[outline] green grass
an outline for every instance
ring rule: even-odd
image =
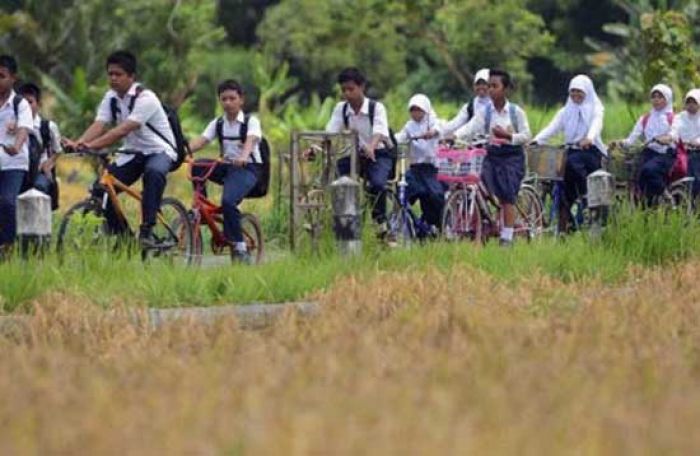
[[[584,234],[575,235],[563,241],[545,237],[530,244],[521,242],[511,250],[503,250],[493,242],[480,249],[466,243],[433,243],[405,250],[385,250],[367,235],[363,255],[353,258],[344,258],[335,254],[328,239],[323,242],[321,254],[286,255],[275,261],[255,267],[233,266],[203,269],[181,267],[162,262],[144,264],[137,258],[113,257],[106,253],[94,252],[68,259],[62,266],[53,255],[43,260],[22,261],[18,259],[0,265],[0,302],[4,311],[25,308],[32,300],[48,292],[60,292],[85,297],[100,306],[107,307],[119,303],[157,307],[204,306],[230,303],[277,302],[300,299],[332,285],[340,276],[355,275],[360,281],[380,271],[395,271],[464,268],[480,269],[506,282],[543,273],[566,282],[595,278],[607,282],[621,281],[628,276],[630,265],[657,266],[695,256],[700,250],[700,227],[680,217],[665,217],[660,214],[627,213],[619,216],[598,243],[591,243]]]

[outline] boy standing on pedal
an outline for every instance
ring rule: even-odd
[[[211,121],[200,137],[193,139],[190,143],[190,148],[194,153],[218,138],[222,162],[217,163],[208,180],[224,186],[221,201],[224,223],[224,234],[227,240],[234,244],[233,259],[245,263],[252,263],[241,228],[239,205],[255,186],[260,176],[262,161],[260,145],[263,136],[260,121],[256,116],[246,114],[243,109],[245,101],[243,87],[236,80],[226,80],[219,84],[217,91],[220,102],[224,111],[224,116]],[[194,166],[193,175],[203,175],[208,171],[205,167]]]
[[[367,179],[369,196],[376,201],[372,210],[373,220],[379,225],[381,234],[386,231],[386,204],[384,191],[393,168],[395,158],[392,154],[391,150],[389,129],[386,110],[382,103],[365,97],[366,77],[356,68],[346,68],[340,72],[337,81],[341,88],[344,100],[336,105],[325,130],[331,133],[339,133],[345,130],[357,131],[359,137],[360,159],[365,161],[366,166],[364,179]],[[340,175],[347,175],[350,171],[350,157],[345,157],[338,161],[338,170]]]
[[[29,82],[21,85],[18,91],[29,104],[31,108],[34,121],[34,134],[39,140],[41,144],[42,153],[38,164],[39,168],[33,183],[33,187],[51,196],[53,201],[54,208],[57,208],[57,186],[55,170],[55,165],[59,154],[62,150],[60,132],[55,122],[48,120],[42,118],[40,113],[42,92],[38,85]]]
[[[419,199],[425,222],[439,229],[441,225],[442,212],[444,204],[444,188],[437,178],[436,156],[438,145],[438,138],[426,139],[430,131],[438,127],[439,120],[431,105],[429,98],[422,94],[416,94],[409,100],[409,107],[410,119],[396,136],[398,144],[408,143],[409,149],[410,168],[406,174],[407,188],[406,197],[411,205]]]
[[[124,149],[141,152],[136,155],[118,154],[115,162],[110,165],[109,170],[112,175],[126,185],[131,185],[143,175],[142,222],[140,227],[139,240],[144,248],[158,248],[158,242],[152,233],[167,181],[167,175],[177,158],[175,137],[162,104],[154,92],[141,86],[136,80],[137,72],[137,61],[133,54],[127,51],[116,51],[107,58],[106,69],[111,89],[106,93],[98,108],[95,120],[76,141],[68,140],[64,141],[64,146],[75,149],[104,149],[124,139]],[[117,217],[112,204],[107,202],[106,215],[112,233],[119,234],[124,230],[117,221]],[[106,129],[110,123],[117,124],[113,129]]]
[[[515,205],[522,180],[525,174],[525,160],[523,146],[532,138],[526,114],[520,107],[510,102],[507,97],[512,85],[511,76],[504,70],[491,70],[489,80],[489,93],[492,103],[483,110],[477,112],[464,129],[463,137],[467,139],[483,134],[489,136],[488,154],[484,161],[482,177],[488,189],[498,198],[503,210],[503,224],[500,235],[500,245],[510,246],[513,240],[515,217]]]
[[[16,211],[17,197],[21,190],[29,168],[28,136],[33,128],[31,109],[27,101],[18,96],[12,88],[17,80],[17,62],[12,56],[2,55],[0,59],[0,260],[8,255],[16,236]]]

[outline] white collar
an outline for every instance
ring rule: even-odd
[[[3,104],[2,108],[4,108],[13,103],[13,101],[16,95],[14,89],[11,89],[10,94],[5,103]]]
[[[243,111],[244,110],[239,110],[239,111],[236,117],[233,121],[229,120],[229,119],[225,113],[224,116],[224,120],[229,123],[231,124],[237,122],[242,124],[245,120],[245,115]]]
[[[359,113],[362,114],[369,115],[369,98],[365,96]],[[346,101],[348,108],[348,114],[356,115],[355,112],[354,108],[352,106],[349,101]]]
[[[492,101],[491,106],[492,106],[494,111],[500,114],[506,113],[509,112],[510,108],[510,103],[508,99],[506,99],[506,101],[504,105],[502,110],[499,111],[498,108],[497,109],[495,105]]]

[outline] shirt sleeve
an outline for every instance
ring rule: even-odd
[[[400,144],[404,144],[408,142],[408,127],[409,123],[407,122],[404,126],[395,136],[396,141]]]
[[[460,135],[457,139],[468,140],[466,141],[472,140],[475,135],[479,132],[483,132],[485,128],[484,110],[479,110],[466,124],[461,130]]]
[[[133,110],[126,120],[135,122],[143,126],[162,108],[159,100],[153,92],[146,90],[139,94],[134,105]]]
[[[513,134],[511,141],[513,145],[524,145],[530,140],[532,136],[528,120],[526,115],[523,109],[518,107],[516,111],[516,117],[518,122],[519,130],[518,132]]]
[[[537,135],[535,137],[535,142],[542,144],[547,144],[550,139],[557,134],[563,130],[563,123],[562,119],[564,110],[560,109],[550,123]]]
[[[338,103],[335,107],[327,124],[325,128],[326,132],[331,133],[341,133],[344,129],[344,125],[342,113],[342,107],[344,103]]]
[[[257,116],[253,116],[251,115],[248,120],[248,124],[247,137],[252,136],[259,139],[263,138],[261,124]]]
[[[437,126],[437,130],[442,137],[446,137],[456,132],[458,129],[466,124],[470,121],[468,109],[468,104],[464,104],[456,116],[451,120],[443,123]]]
[[[216,124],[218,119],[213,119],[207,126],[201,135],[201,136],[209,142],[215,141],[216,137]]]
[[[17,128],[24,128],[31,132],[34,130],[34,122],[33,117],[29,103],[23,99],[18,106],[18,111]]]
[[[104,96],[98,107],[96,116],[95,121],[101,122],[107,124],[111,123],[113,119],[112,118],[111,108],[110,106],[112,97],[109,92]]]
[[[372,135],[381,135],[385,139],[389,139],[389,128],[387,115],[386,110],[383,104],[379,102],[376,102],[373,125]]]
[[[594,112],[594,115],[587,137],[590,141],[594,141],[601,136],[603,128],[604,109],[600,107],[597,107]]]
[[[49,125],[51,141],[51,146],[53,153],[60,153],[63,151],[61,143],[61,134],[58,126],[54,121],[50,121]]]
[[[629,136],[621,142],[626,146],[630,146],[639,140],[643,133],[643,117],[638,120]]]

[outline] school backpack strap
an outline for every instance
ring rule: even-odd
[[[519,125],[517,117],[517,112],[518,106],[512,103],[509,103],[509,115],[511,124],[515,133],[519,133]],[[493,105],[489,104],[486,109],[485,116],[485,132],[487,135],[490,134],[490,129],[492,117]]]
[[[12,102],[13,104],[13,110],[15,118],[16,119],[20,118],[19,117],[19,106],[22,100],[24,99],[23,96],[19,94],[15,94],[15,95]]]
[[[218,141],[219,147],[220,156],[223,157],[224,153],[223,140],[224,140],[223,135],[223,130],[224,120],[223,115],[216,120],[215,128],[216,136],[216,137]]]
[[[50,126],[50,120],[42,119],[40,123],[40,127],[39,131],[43,149],[46,153],[49,158],[52,154],[52,142]]]
[[[467,108],[468,119],[470,120],[473,118],[474,114],[474,101],[473,99],[468,103]]]
[[[641,120],[642,126],[642,130],[645,131],[649,121],[650,117],[650,113],[647,113],[642,116]],[[669,125],[669,126],[672,125],[675,115],[673,111],[668,111],[670,112],[666,112],[666,118]]]
[[[346,102],[343,105],[342,109],[342,113],[343,123],[346,131],[349,127],[349,121],[348,108],[349,104],[350,103]]]

